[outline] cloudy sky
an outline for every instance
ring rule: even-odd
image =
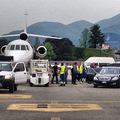
[[[24,14],[27,9],[28,14],[29,14],[27,18],[28,18],[28,26],[34,23],[42,21],[46,21],[59,22],[64,24],[68,24],[73,22],[81,20],[85,20],[91,22],[91,23],[95,23],[103,19],[107,19],[112,17],[120,13],[120,0],[0,0],[0,35],[9,33],[10,32],[15,30],[19,30],[24,29],[24,22],[25,18],[23,14]]]

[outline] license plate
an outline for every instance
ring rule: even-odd
[[[102,81],[102,83],[106,83],[106,81]]]

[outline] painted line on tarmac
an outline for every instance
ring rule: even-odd
[[[46,104],[42,103],[44,104],[12,104],[6,109],[9,110],[17,110],[32,111],[37,111],[52,112],[57,112],[72,111],[76,111],[91,110],[102,110],[102,108],[97,104],[57,104],[59,103],[52,104],[54,103],[50,104]]]
[[[8,94],[0,94],[0,98],[31,98],[33,96],[29,95],[22,95],[12,94],[14,95]]]
[[[58,117],[52,117],[51,120],[60,120],[60,118]]]

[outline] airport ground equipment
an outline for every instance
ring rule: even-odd
[[[49,71],[48,73],[49,69],[49,61],[47,60],[31,60],[30,63],[30,79],[29,84],[30,86],[37,85],[43,85],[47,87],[49,86],[49,75],[48,77]]]
[[[11,93],[14,93],[14,91],[17,91],[18,84],[22,84],[27,82],[27,74],[26,67],[24,63],[25,62],[19,62],[15,63],[10,60],[12,60],[11,57],[7,57],[6,55],[6,57],[0,56],[0,88],[5,89],[9,89],[10,94]],[[2,59],[3,57],[3,61]]]

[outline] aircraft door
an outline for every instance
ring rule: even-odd
[[[15,66],[14,70],[15,76],[15,84],[26,83],[27,81],[27,70],[26,72],[25,64],[23,63],[17,63]]]

